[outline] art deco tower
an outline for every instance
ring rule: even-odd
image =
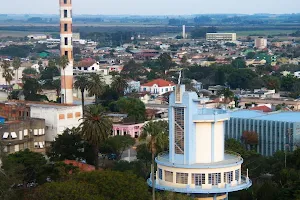
[[[61,44],[60,48],[61,52],[61,56],[67,56],[69,61],[69,63],[65,69],[61,69],[61,101],[62,103],[71,104],[73,103],[73,91],[72,93],[73,85],[73,56],[72,35],[72,0],[59,0],[60,4],[60,32]]]
[[[170,95],[169,102],[169,152],[165,152],[158,155],[155,160],[157,164],[157,170],[155,174],[155,181],[154,185],[157,190],[164,190],[181,193],[188,194],[198,200],[221,200],[228,199],[228,193],[245,189],[250,187],[252,183],[248,176],[248,170],[244,171],[245,175],[243,175],[241,167],[243,160],[241,156],[233,152],[226,152],[224,148],[224,122],[230,118],[228,113],[224,110],[214,109],[208,109],[199,107],[199,103],[202,101],[195,92],[191,92],[185,91],[184,85],[178,86],[175,91]],[[152,187],[152,173],[147,182]]]

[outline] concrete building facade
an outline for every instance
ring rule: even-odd
[[[275,152],[280,151],[292,151],[299,146],[300,136],[300,112],[280,112],[264,113],[259,111],[249,110],[242,110],[238,111],[232,112],[230,114],[231,117],[229,121],[225,122],[225,138],[228,139],[232,138],[241,141],[242,135],[244,131],[252,131],[257,133],[258,137],[258,144],[256,147],[257,152],[265,156],[272,156]]]
[[[237,36],[236,33],[207,33],[206,36],[206,40],[209,41],[235,41],[237,40]]]
[[[267,39],[263,38],[256,38],[255,41],[255,48],[259,49],[263,49],[267,48]]]

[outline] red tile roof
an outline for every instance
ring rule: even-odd
[[[170,86],[174,86],[176,85],[172,82],[167,81],[163,79],[156,79],[154,80],[149,82],[142,85],[142,86],[146,86],[150,87],[156,84],[157,85],[159,86],[157,87],[165,87]]]
[[[272,109],[266,106],[258,106],[248,109],[251,110],[256,110],[266,112],[272,112]]]
[[[87,172],[91,171],[95,171],[95,167],[94,166],[83,163],[73,160],[65,160],[64,163],[70,165],[70,164],[79,168],[81,172],[82,171]]]

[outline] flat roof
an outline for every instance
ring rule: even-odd
[[[40,107],[46,107],[51,108],[49,107],[56,108],[62,108],[73,107],[77,107],[81,105],[69,104],[52,103],[47,102],[43,102],[27,101],[16,100],[12,100],[10,101],[6,101],[2,103],[7,103],[12,105],[15,104],[23,104],[31,106]]]
[[[230,112],[229,111],[230,117],[235,118],[250,119],[263,120],[274,121],[293,122],[300,122],[300,112],[285,111],[273,112],[265,113],[260,111],[250,110],[240,110],[236,111]]]

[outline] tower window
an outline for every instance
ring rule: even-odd
[[[64,18],[67,18],[68,16],[68,11],[66,10],[64,10]]]
[[[64,31],[67,32],[68,30],[68,24],[64,24]]]
[[[64,4],[67,4],[67,0],[64,0]]]
[[[159,179],[162,180],[162,169],[157,170],[159,171]]]
[[[178,173],[177,171],[176,176],[176,183],[181,184],[188,184],[188,173]]]
[[[193,172],[192,177],[192,184],[195,184],[197,186],[202,186],[200,185],[205,184],[205,174],[194,174]]]
[[[68,51],[66,51],[64,52],[65,56],[68,56]]]
[[[173,182],[173,172],[165,170],[164,173],[165,171],[165,181],[169,182]]]
[[[233,180],[233,171],[229,171],[231,172],[224,172],[224,182],[230,184]]]
[[[184,108],[180,107],[176,107],[178,108],[174,108],[174,125],[175,143],[175,153],[178,154],[184,154]]]
[[[212,185],[218,185],[218,183],[221,183],[221,173],[212,173],[208,174],[208,183]]]
[[[68,45],[68,38],[66,36],[64,39],[64,44],[67,45]]]

